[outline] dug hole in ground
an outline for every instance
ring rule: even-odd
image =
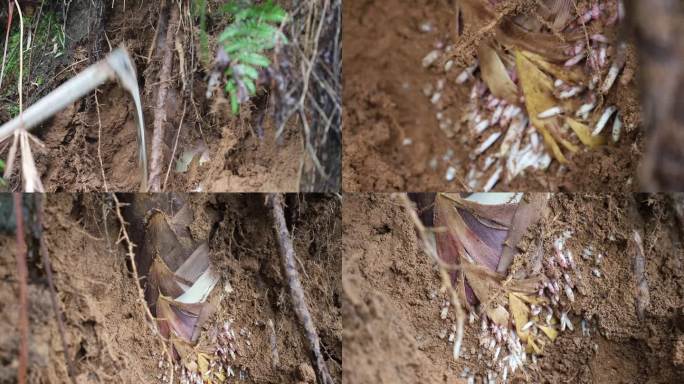
[[[455,310],[442,286],[436,262],[424,251],[415,226],[398,195],[356,194],[345,199],[343,211],[343,302],[342,306],[344,367],[344,383],[501,383],[507,366],[507,383],[563,383],[679,383],[684,376],[684,288],[681,196],[615,194],[609,195],[553,194],[539,222],[530,226],[523,236],[509,271],[501,280],[503,287],[509,287],[522,276],[536,276],[528,271],[542,257],[541,269],[545,278],[550,278],[547,262],[556,258],[555,247],[559,238],[564,238],[564,251],[574,254],[575,268],[562,269],[573,281],[572,302],[564,290],[558,294],[559,304],[537,302],[537,309],[525,302],[530,320],[536,310],[541,312],[535,324],[515,324],[515,312],[506,327],[497,328],[510,339],[517,326],[527,327],[541,351],[528,354],[513,373],[508,364],[512,360],[510,346],[494,335],[492,321],[488,319],[483,328],[483,314],[477,305],[465,313],[464,335],[458,360],[453,355],[457,319]],[[495,293],[490,301],[504,303],[505,310],[510,310],[509,294]],[[469,281],[477,294],[490,275],[482,274],[482,279]],[[565,312],[572,328],[566,323],[562,332],[558,322],[558,308]],[[545,327],[546,305],[553,307],[554,313]],[[643,254],[634,239],[634,230],[640,232]],[[555,330],[552,343],[540,328]],[[517,297],[534,300],[540,297],[533,293]],[[523,344],[523,349],[530,353],[529,344]],[[561,273],[559,285],[566,287]]]
[[[149,249],[144,238],[170,236],[146,225],[142,212],[153,218],[157,214],[147,208],[154,207],[170,215],[181,213],[190,224],[174,227],[184,247],[191,241],[207,239],[209,261],[219,280],[206,301],[214,309],[201,325],[197,344],[188,349],[174,339],[175,383],[187,377],[188,368],[207,372],[204,360],[214,369],[203,382],[314,383],[316,379],[307,339],[295,313],[281,265],[281,258],[270,212],[263,195],[158,195],[118,195],[122,203],[133,204],[123,209],[131,239],[145,246],[135,247],[137,258],[141,249]],[[127,253],[126,241],[119,241],[121,233],[110,195],[83,195],[55,194],[46,196],[44,204],[44,238],[52,267],[54,284],[63,319],[67,358],[71,365],[74,382],[160,383],[169,381],[168,360],[143,311],[145,303],[138,293]],[[340,258],[340,204],[338,199],[324,196],[288,195],[285,199],[285,218],[291,234],[306,301],[320,340],[320,349],[330,373],[336,382],[341,381]],[[31,251],[28,256],[29,368],[28,383],[66,383],[70,380],[59,328],[50,300],[47,278],[39,255]],[[0,236],[0,344],[0,383],[16,383],[19,341],[17,326],[19,309],[14,234],[3,232]],[[143,287],[153,278],[151,274],[141,280]],[[217,348],[224,348],[220,359]]]

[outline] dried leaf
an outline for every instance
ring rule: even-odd
[[[581,142],[585,145],[591,148],[594,148],[605,144],[606,140],[604,136],[593,136],[592,132],[588,126],[572,118],[568,117],[566,121],[571,128],[577,135]]]
[[[461,263],[461,268],[468,282],[474,293],[481,303],[486,303],[490,302],[494,294],[498,292],[502,292],[502,288],[501,283],[502,277],[484,266],[467,262]]]
[[[538,328],[544,332],[549,339],[553,342],[555,341],[558,335],[558,331],[554,328],[548,326],[542,325],[537,325]]]
[[[478,49],[478,56],[483,79],[488,86],[494,96],[512,103],[518,102],[518,88],[510,77],[498,53],[489,43],[481,43]]]
[[[522,328],[526,325],[529,320],[529,309],[519,296],[511,292],[509,295],[509,307],[512,314],[517,333],[520,338],[523,342],[527,341],[529,330],[522,331]]]
[[[534,337],[530,335],[527,340],[526,351],[526,353],[530,354],[533,353],[538,355],[542,354],[543,350],[543,344],[539,347],[536,342]]]
[[[562,163],[568,163],[551,131],[551,121],[556,119],[542,120],[538,118],[539,114],[552,108],[558,106],[553,93],[553,82],[550,77],[542,71],[524,55],[521,50],[516,50],[515,54],[518,73],[522,90],[525,97],[525,104],[531,123],[542,135],[547,146],[552,152],[555,158]]]
[[[532,32],[526,30],[514,21],[509,19],[503,19],[497,29],[496,39],[502,44],[508,47],[536,53],[555,62],[562,62],[568,59],[569,55],[565,52],[571,47],[574,46],[574,42],[584,38],[582,32],[566,34],[564,36],[565,42],[561,41],[556,35],[544,32]]]
[[[551,75],[555,78],[563,80],[565,83],[584,84],[586,81],[586,76],[579,68],[569,68],[551,63],[542,56],[532,52],[521,50],[520,53],[526,57],[530,62],[534,64],[546,73]]]
[[[202,376],[203,379],[208,379],[210,374],[209,369],[209,362],[211,358],[211,357],[203,353],[198,353],[197,356],[198,371]]]
[[[486,311],[489,318],[495,323],[500,326],[508,326],[510,318],[510,313],[501,305],[499,305],[494,308]]]

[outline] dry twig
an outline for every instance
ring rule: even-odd
[[[274,224],[274,228],[277,236],[282,260],[283,269],[287,279],[295,312],[304,329],[306,338],[308,342],[312,354],[311,358],[316,370],[318,382],[324,384],[335,384],[329,372],[322,354],[320,350],[320,342],[317,331],[307,305],[304,292],[296,266],[296,258],[291,238],[287,227],[283,209],[283,197],[279,194],[269,194],[267,203],[271,207]]]

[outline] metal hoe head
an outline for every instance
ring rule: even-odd
[[[137,109],[136,119],[138,131],[139,158],[141,170],[141,191],[147,191],[147,162],[144,123],[135,67],[128,53],[124,47],[119,47],[111,52],[106,58],[89,67],[73,78],[64,83],[47,95],[28,108],[20,115],[0,126],[0,140],[4,140],[19,129],[29,130],[40,124],[107,81],[115,79],[132,95]]]

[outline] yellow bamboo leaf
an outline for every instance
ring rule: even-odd
[[[225,375],[221,372],[216,372],[215,371],[214,376],[219,384],[225,382]]]
[[[525,55],[522,50],[516,49],[515,52],[516,64],[522,90],[525,97],[525,104],[531,124],[541,133],[547,146],[552,152],[555,158],[562,163],[567,163],[567,160],[563,154],[556,140],[546,125],[549,123],[538,118],[539,114],[557,106],[557,102],[553,93],[553,80]]]
[[[586,125],[574,119],[567,117],[566,121],[571,128],[579,138],[582,143],[590,148],[594,148],[605,144],[605,136],[593,136],[590,128]]]
[[[533,336],[529,336],[526,347],[526,353],[530,354],[531,353],[537,354],[537,355],[541,354],[543,349],[542,347],[537,345]]]
[[[527,339],[529,334],[529,330],[523,331],[522,329],[529,320],[529,309],[525,303],[517,295],[513,293],[509,293],[509,307],[512,314],[517,333],[521,340],[521,341],[525,342]]]
[[[197,358],[198,367],[198,371],[203,377],[208,373],[209,369],[209,356],[203,353],[198,353]]]
[[[510,293],[525,302],[529,304],[534,304],[536,305],[547,302],[546,301],[544,297],[528,295],[516,292],[512,292]]]
[[[524,56],[543,70],[543,71],[552,75],[556,78],[560,79],[567,83],[575,83],[580,84],[586,81],[586,76],[578,69],[569,69],[565,67],[554,64],[544,59],[542,56],[532,52],[526,51],[521,51]]]
[[[484,43],[478,47],[478,55],[480,62],[480,66],[483,80],[487,84],[493,95],[499,98],[504,99],[510,103],[517,103],[518,97],[518,88],[510,77],[497,51],[490,45],[490,44]]]
[[[554,342],[558,335],[558,331],[554,328],[542,325],[538,325],[538,328],[542,330],[551,341]]]

